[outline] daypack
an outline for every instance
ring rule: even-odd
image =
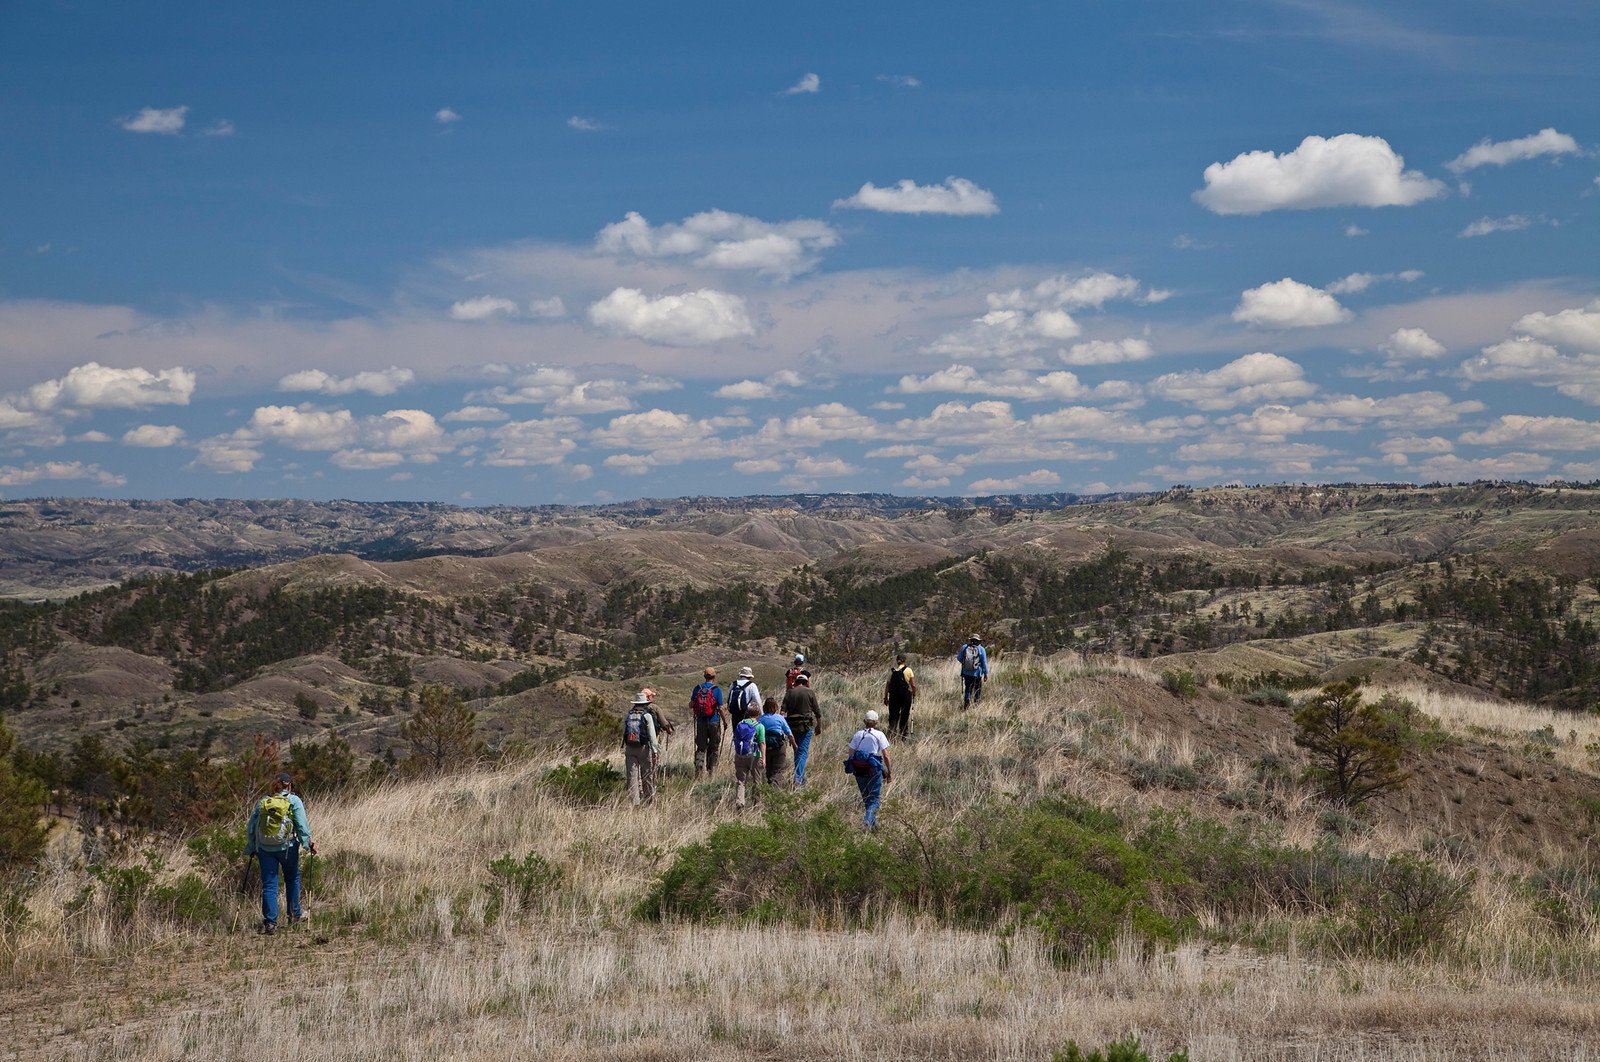
[[[962,662],[964,670],[975,671],[979,669],[981,657],[981,647],[969,644],[962,650]]]
[[[718,705],[715,693],[719,688],[713,683],[707,682],[696,686],[691,695],[690,705],[692,713],[697,720],[708,721],[715,719],[717,714]]]
[[[728,697],[728,708],[730,715],[737,718],[741,716],[745,708],[749,688],[753,683],[749,681],[737,682],[730,686]]]
[[[648,734],[645,723],[645,714],[640,711],[630,711],[624,721],[624,743],[629,746],[639,746],[648,744]]]
[[[893,700],[899,701],[910,699],[911,689],[905,675],[905,668],[901,667],[892,668],[888,683],[888,692]]]
[[[733,741],[734,751],[736,755],[746,756],[755,754],[758,750],[756,738],[757,732],[757,722],[747,719],[739,722],[734,728]]]
[[[844,762],[844,773],[853,775],[870,776],[882,770],[882,758],[876,754],[866,752],[860,749],[852,748],[849,756]]]
[[[278,794],[264,797],[258,805],[255,833],[255,840],[258,847],[275,848],[286,847],[295,837],[295,827],[292,803],[286,795]]]
[[[806,669],[800,666],[796,666],[791,668],[786,672],[785,679],[785,689],[792,689],[796,684],[796,680],[798,676],[805,672]]]

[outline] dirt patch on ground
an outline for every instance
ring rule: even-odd
[[[519,662],[502,660],[484,661],[472,661],[449,657],[436,656],[416,660],[410,665],[415,681],[427,683],[436,683],[458,688],[494,687],[526,669],[526,665]]]

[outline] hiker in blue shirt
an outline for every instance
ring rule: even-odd
[[[247,858],[254,856],[259,860],[262,886],[262,923],[258,931],[269,936],[275,932],[279,914],[278,893],[281,872],[291,922],[298,923],[307,920],[300,903],[299,853],[302,846],[313,856],[316,852],[303,801],[292,792],[292,778],[287,772],[277,775],[277,791],[264,797],[254,806],[247,825]]]
[[[795,736],[782,712],[777,698],[768,696],[763,704],[764,711],[759,720],[764,729],[766,748],[766,780],[769,785],[779,784],[780,776],[787,770],[789,753],[797,748]]]
[[[987,655],[979,635],[975,633],[970,636],[967,644],[961,647],[956,654],[956,658],[960,663],[964,689],[963,708],[981,699],[983,686],[989,675]]]
[[[697,778],[703,773],[711,776],[718,761],[728,722],[728,715],[724,707],[723,691],[716,681],[716,668],[707,666],[704,671],[704,681],[693,688],[690,697],[690,712],[695,728],[695,774]]]

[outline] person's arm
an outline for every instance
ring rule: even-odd
[[[647,741],[645,741],[653,756],[658,750],[657,733],[653,718],[651,714],[647,712],[643,715],[643,719]]]
[[[766,737],[766,730],[764,725],[757,720],[756,724],[755,745],[758,764],[763,763],[765,758],[764,754]]]
[[[980,646],[979,661],[981,677],[985,682],[989,676],[989,672],[986,648]]]
[[[885,683],[883,691],[881,703],[886,706],[889,704],[890,694],[890,688],[892,681],[892,671],[891,676]]]
[[[813,690],[811,698],[815,723],[815,729],[819,737],[825,730],[824,718],[822,710]]]
[[[298,842],[314,855],[316,851],[303,801],[299,796],[291,794],[290,800]]]
[[[885,781],[891,780],[892,770],[888,749],[886,745],[880,752],[883,763],[883,773]]]
[[[260,809],[260,804],[258,800],[253,807],[247,823],[247,845],[245,853],[247,857],[254,855],[256,851],[256,830]]]
[[[917,688],[914,673],[909,667],[905,669],[905,673],[912,700],[917,696]]]

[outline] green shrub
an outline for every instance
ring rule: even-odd
[[[1295,712],[1295,744],[1307,750],[1311,763],[1306,775],[1318,784],[1329,798],[1354,808],[1372,797],[1403,787],[1412,775],[1403,766],[1415,746],[1413,722],[1417,714],[1414,703],[1391,694],[1375,702],[1364,703],[1359,689],[1345,682],[1330,685]]]
[[[536,901],[556,889],[564,876],[563,869],[537,853],[529,853],[519,861],[507,853],[489,863],[488,868],[498,884],[514,891],[525,904]]]
[[[1293,707],[1293,699],[1289,692],[1278,687],[1262,686],[1251,690],[1242,697],[1249,704],[1286,708]]]
[[[1174,671],[1168,670],[1161,673],[1161,686],[1170,693],[1185,698],[1193,698],[1199,694],[1199,685],[1194,673],[1189,670],[1180,670]]]
[[[1150,1062],[1150,1057],[1136,1036],[1130,1034],[1126,1039],[1109,1043],[1103,1051],[1096,1049],[1084,1055],[1075,1041],[1069,1041],[1064,1048],[1054,1053],[1052,1062]],[[1188,1054],[1180,1049],[1167,1056],[1166,1062],[1188,1062]]]
[[[624,779],[620,771],[604,760],[581,761],[575,755],[568,764],[558,765],[545,773],[541,782],[565,799],[578,804],[599,804],[617,795],[621,790]]]

